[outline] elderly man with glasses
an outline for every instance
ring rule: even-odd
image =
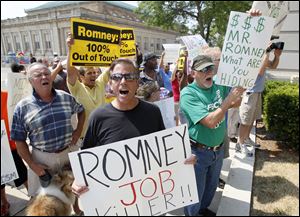
[[[29,81],[33,88],[33,92],[31,96],[21,100],[16,106],[13,117],[11,135],[11,139],[16,142],[17,150],[19,154],[29,167],[28,176],[28,194],[33,197],[37,192],[40,186],[39,177],[45,175],[47,170],[54,174],[61,170],[64,166],[69,164],[68,153],[79,149],[77,145],[83,126],[85,115],[83,106],[76,101],[75,98],[63,91],[54,89],[52,84],[51,73],[47,66],[38,62],[28,66],[27,72]],[[78,123],[76,130],[73,130],[71,123],[71,116],[77,113]],[[76,204],[74,207],[75,212],[79,210]],[[29,145],[32,147],[32,151],[29,150]],[[28,145],[27,139],[30,140]]]
[[[228,87],[220,86],[214,83],[213,77],[216,73],[213,61],[210,56],[204,55],[200,55],[194,58],[192,68],[192,74],[194,78],[194,82],[190,84],[182,90],[180,97],[180,106],[188,121],[190,140],[193,154],[197,155],[198,162],[194,165],[198,190],[199,203],[185,207],[185,215],[191,216],[204,215],[216,215],[207,209],[213,198],[217,187],[222,166],[224,151],[223,143],[225,134],[225,114],[229,108],[240,105],[242,93],[244,89],[239,87],[233,88],[227,97]]]

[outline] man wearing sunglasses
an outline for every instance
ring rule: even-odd
[[[164,130],[165,128],[160,110],[156,105],[141,100],[135,95],[139,85],[139,75],[138,70],[133,62],[128,59],[120,58],[113,62],[109,70],[111,74],[109,83],[113,91],[116,95],[116,99],[111,102],[111,103],[97,109],[91,114],[88,129],[84,140],[82,149],[93,148],[91,147],[106,145],[111,143],[149,134],[159,131]],[[73,192],[78,196],[89,190],[87,186],[78,186],[75,180],[72,186]],[[185,162],[187,164],[194,164],[196,160],[195,156],[191,155]]]
[[[199,203],[185,207],[185,215],[191,216],[204,215],[212,215],[211,211],[207,209],[213,198],[217,187],[223,161],[224,149],[223,143],[225,134],[225,114],[230,107],[239,106],[244,89],[240,87],[233,88],[227,97],[228,87],[216,85],[213,80],[213,77],[216,73],[213,61],[210,56],[201,54],[194,58],[192,68],[192,74],[194,78],[194,82],[190,84],[182,90],[180,97],[180,106],[188,121],[189,130],[189,134],[191,141],[192,153],[197,156],[198,161],[195,165],[195,170],[199,199]]]

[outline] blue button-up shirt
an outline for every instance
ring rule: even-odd
[[[75,98],[63,91],[53,89],[54,98],[50,103],[42,101],[34,90],[32,95],[20,101],[17,105],[14,111],[11,134],[11,139],[17,141],[26,141],[27,137],[28,137],[33,148],[48,152],[54,152],[62,149],[69,145],[72,139],[73,129],[71,123],[71,118],[72,114],[83,112],[84,109],[82,105],[76,102]]]

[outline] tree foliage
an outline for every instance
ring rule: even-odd
[[[139,3],[138,7],[135,11],[141,19],[149,25],[161,27],[168,30],[175,30],[182,34],[199,34],[211,45],[221,47],[223,42],[229,17],[231,11],[237,11],[244,12],[250,9],[252,2],[250,1],[144,1]]]

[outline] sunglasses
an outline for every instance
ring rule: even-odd
[[[199,72],[208,73],[210,71],[214,71],[214,67],[215,68],[212,64],[211,66],[208,66],[198,71]],[[195,69],[195,71],[196,71],[196,70]]]
[[[124,78],[127,81],[131,81],[140,79],[139,78],[139,74],[137,73],[131,73],[125,74],[119,73],[115,73],[111,75],[110,78],[111,79],[115,81],[120,81]]]

